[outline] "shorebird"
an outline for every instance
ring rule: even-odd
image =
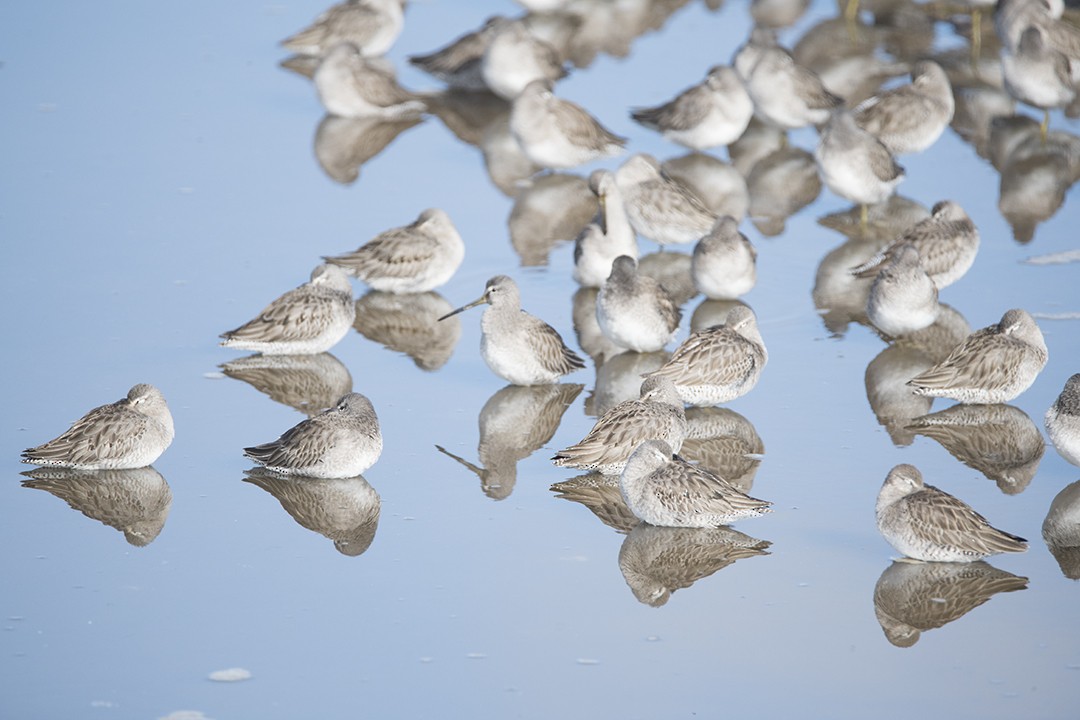
[[[172,442],[174,435],[173,419],[163,396],[156,387],[146,384],[137,384],[130,389],[126,397],[116,402],[92,409],[58,437],[39,446],[27,449],[22,454],[22,462],[27,463],[84,470],[119,470],[145,467],[156,461]]]
[[[404,0],[350,0],[330,7],[317,18],[313,24],[281,42],[282,47],[299,54],[321,56],[339,43],[348,42],[356,45],[366,57],[383,55],[393,44],[402,31],[404,22]]]
[[[900,235],[894,243],[868,261],[854,268],[851,272],[859,277],[874,277],[902,244],[911,244],[918,252],[921,265],[939,290],[952,284],[966,273],[973,263],[979,248],[980,236],[974,224],[960,205],[953,201],[947,200],[935,203],[930,216],[912,225]]]
[[[244,449],[244,455],[270,470],[285,475],[297,475],[319,478],[346,478],[359,476],[377,461],[383,449],[383,442],[376,413],[369,399],[360,393],[349,393],[340,399],[335,406],[301,422],[272,442]]]
[[[462,263],[465,250],[462,239],[448,215],[440,209],[426,209],[410,225],[385,231],[351,253],[322,258],[363,281],[376,290],[394,293],[424,293],[446,283]]]
[[[655,107],[635,109],[630,116],[643,126],[660,132],[665,138],[694,150],[703,150],[732,143],[742,135],[753,115],[754,106],[737,73],[728,66],[716,66],[709,70],[704,81],[684,91],[671,101]]]
[[[638,249],[636,236],[627,216],[620,191],[612,173],[606,170],[596,170],[589,177],[589,187],[599,200],[599,210],[596,222],[591,223],[575,238],[573,278],[584,287],[601,287],[610,274],[614,258],[624,255],[637,259]]]
[[[611,133],[578,104],[554,96],[550,82],[539,80],[529,83],[513,101],[510,116],[510,130],[527,157],[536,165],[546,168],[568,168],[622,152],[627,140]]]
[[[712,228],[716,218],[696,196],[679,183],[663,175],[655,158],[645,154],[637,154],[625,161],[616,172],[616,181],[621,192],[631,224],[637,233],[662,245],[696,242]]]
[[[1077,95],[1077,85],[1073,65],[1080,65],[1080,57],[1070,57],[1052,46],[1045,29],[1035,24],[1024,29],[1015,48],[1004,47],[1001,56],[1001,65],[1004,87],[1007,93],[1016,100],[1043,110],[1044,116],[1040,128],[1040,137],[1044,143],[1048,132],[1050,110],[1069,105]],[[1075,50],[1080,53],[1080,44]],[[1038,4],[1032,0],[1031,5]]]
[[[554,81],[565,76],[566,72],[555,49],[548,43],[532,35],[523,21],[498,18],[494,21],[491,37],[482,55],[480,70],[484,82],[493,93],[507,100],[512,100],[520,94],[529,83],[537,80]]]
[[[484,53],[494,35],[501,17],[493,16],[487,20],[481,28],[463,35],[444,47],[425,55],[415,55],[408,58],[410,64],[445,82],[451,88],[469,91],[486,91],[488,87],[482,76],[481,67]]]
[[[1061,393],[1045,415],[1045,424],[1049,437],[1061,456],[1074,465],[1080,466],[1080,373],[1071,376],[1067,381]]]
[[[393,73],[363,57],[358,48],[349,42],[336,45],[326,54],[313,75],[313,80],[320,99],[327,112],[333,115],[352,118],[363,118],[376,117],[389,120],[415,118],[426,111],[426,104],[416,96],[400,87]]]
[[[630,400],[620,403],[604,413],[581,441],[557,453],[552,459],[556,466],[578,468],[612,476],[621,473],[633,451],[645,440],[661,439],[677,452],[688,432],[684,408],[670,380],[664,377],[649,377],[641,384],[639,400]]]
[[[986,519],[961,500],[933,486],[924,484],[922,473],[912,465],[900,464],[890,471],[878,495],[875,514],[879,531],[896,550],[913,559],[934,562],[971,562],[1004,552],[1024,552],[1028,547],[1025,539],[993,528]]]
[[[885,201],[891,196],[905,175],[902,167],[898,165],[887,147],[873,135],[858,127],[851,113],[838,109],[821,132],[815,156],[823,182],[837,195],[861,205],[861,226],[866,227],[867,206]]]
[[[916,394],[934,397],[949,397],[962,403],[987,404],[1008,402],[1032,385],[1039,372],[1045,367],[1048,356],[1046,345],[1041,332],[1031,315],[1022,309],[1012,309],[1005,313],[1000,322],[972,333],[941,362],[913,378],[908,383]]]
[[[483,304],[491,305],[482,315],[481,354],[491,371],[513,384],[526,386],[553,383],[566,374],[585,367],[583,359],[566,346],[558,332],[548,324],[521,309],[519,288],[512,279],[503,274],[489,279],[482,297],[439,318],[443,320],[473,307]]]
[[[692,258],[691,272],[695,287],[709,299],[734,299],[750,291],[756,283],[756,265],[757,251],[746,237],[738,229],[738,223],[730,215],[718,218],[712,229],[695,245]]]
[[[892,251],[890,260],[878,273],[870,288],[867,303],[867,316],[876,328],[889,337],[899,337],[927,327],[935,321],[939,311],[937,288],[921,264],[919,252],[908,242]]]
[[[771,503],[748,496],[723,479],[704,469],[673,455],[671,447],[663,440],[648,440],[638,446],[628,460],[620,476],[620,490],[627,505],[638,518],[651,525],[666,527],[710,528],[731,523],[745,517],[756,517],[770,511]]]
[[[665,377],[672,381],[681,400],[693,406],[710,406],[729,401],[747,393],[755,387],[768,357],[753,311],[746,306],[738,305],[730,310],[725,324],[712,326],[691,334],[674,352],[670,360],[659,369],[646,377],[652,378]]]
[[[682,314],[669,293],[654,279],[638,272],[636,259],[623,255],[615,259],[609,276],[601,288],[597,300],[597,319],[602,332],[617,345],[638,352],[647,353],[659,350],[672,340],[678,329]]]
[[[854,108],[853,113],[856,124],[879,139],[895,155],[922,152],[938,139],[953,117],[955,107],[950,81],[941,66],[931,60],[916,62],[911,71],[912,82],[871,97]]]
[[[336,266],[323,264],[312,270],[310,281],[286,293],[269,304],[253,319],[240,327],[222,334],[222,346],[276,355],[315,354],[328,350],[339,342],[351,328],[355,314],[351,285],[345,272]]]

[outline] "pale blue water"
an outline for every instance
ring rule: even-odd
[[[826,190],[774,239],[742,224],[759,251],[759,284],[745,299],[758,314],[771,359],[757,389],[729,406],[752,422],[766,447],[752,493],[775,502],[775,513],[737,528],[773,546],[678,591],[659,609],[638,603],[618,567],[621,536],[580,506],[556,498],[548,486],[573,477],[547,460],[592,427],[583,407],[594,383],[594,366],[566,379],[586,384],[547,445],[519,463],[512,494],[497,503],[481,492],[475,475],[435,450],[435,443],[476,463],[477,414],[503,383],[486,369],[478,353],[480,309],[461,315],[461,338],[447,363],[433,373],[353,332],[332,351],[379,412],[387,449],[366,477],[382,498],[378,531],[366,553],[347,558],[326,538],[297,524],[273,497],[245,481],[241,447],[272,439],[303,417],[247,385],[218,375],[218,365],[240,355],[217,347],[217,334],[246,321],[271,299],[304,281],[319,256],[345,251],[433,206],[449,211],[467,244],[465,265],[439,293],[454,307],[478,297],[488,276],[507,272],[520,282],[524,306],[554,325],[571,345],[572,247],[554,248],[547,266],[522,268],[506,229],[513,202],[491,184],[478,150],[457,140],[436,117],[404,132],[347,187],[328,178],[312,152],[322,112],[310,82],[276,66],[286,55],[276,44],[324,9],[314,3],[10,4],[0,10],[3,171],[0,204],[8,378],[2,449],[10,480],[0,484],[0,560],[7,581],[0,605],[0,716],[14,718],[156,718],[187,709],[211,718],[478,717],[962,717],[1055,718],[1075,715],[1080,658],[1079,585],[1065,578],[1039,535],[1050,501],[1080,474],[1048,447],[1030,487],[1010,496],[926,437],[896,448],[869,408],[862,375],[884,344],[859,324],[833,338],[810,298],[818,263],[844,239],[814,220],[847,204]],[[914,462],[930,481],[970,502],[996,525],[1031,540],[1027,554],[991,559],[992,566],[1029,579],[1029,589],[1000,595],[903,650],[888,643],[874,615],[873,588],[895,554],[874,528],[874,497],[889,467]],[[161,535],[142,549],[44,492],[20,487],[18,452],[58,434],[87,409],[120,398],[137,381],[161,387],[176,418],[177,440],[155,466],[170,485],[173,501]],[[1010,306],[1048,315],[1080,311],[1077,265],[1024,265],[1025,258],[1076,249],[1076,193],[1021,246],[998,210],[999,175],[950,129],[929,152],[902,160],[909,174],[900,191],[928,207],[944,197],[958,200],[981,229],[982,248],[971,273],[941,294],[975,329],[996,322]],[[619,59],[603,55],[559,84],[559,93],[585,105],[636,150],[667,158],[684,152],[629,121],[627,107],[664,101],[731,56],[750,30],[747,3],[730,1],[718,14],[691,2]],[[439,47],[496,12],[517,13],[510,1],[444,2],[413,2],[404,32],[389,55],[408,88],[438,88],[403,59]],[[1013,402],[1038,425],[1068,376],[1080,370],[1080,321],[1040,319],[1051,360],[1033,387]],[[835,7],[819,1],[782,39],[788,45]],[[250,670],[252,679],[233,684],[208,681],[211,672],[234,667]],[[1058,112],[1052,126],[1076,135],[1080,126]],[[812,151],[815,133],[799,130],[790,142]],[[956,44],[955,36],[939,25],[939,45]]]

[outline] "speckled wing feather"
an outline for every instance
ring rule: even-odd
[[[680,385],[714,384],[718,385],[738,382],[752,374],[756,369],[764,365],[764,358],[757,347],[751,342],[737,333],[721,326],[700,331],[688,338],[677,348],[668,362],[652,374],[667,376]]]
[[[545,366],[564,374],[576,369],[584,368],[585,364],[581,357],[568,348],[556,330],[543,321],[522,311],[521,323],[530,322],[534,325],[535,329],[523,334],[534,355],[542,361]]]
[[[695,127],[708,115],[711,105],[708,89],[701,86],[696,86],[687,90],[670,102],[651,108],[641,108],[632,112],[631,116],[634,120],[647,127],[659,130],[687,130]]]
[[[753,498],[743,493],[725,480],[676,456],[661,475],[650,483],[652,493],[666,510],[686,516],[714,514],[733,518],[766,512],[771,503]]]
[[[883,181],[889,181],[894,180],[904,175],[904,170],[896,161],[885,145],[877,141],[869,145],[868,152],[868,161],[874,176]]]
[[[240,327],[220,335],[227,340],[250,340],[264,342],[283,342],[309,339],[316,336],[334,320],[336,306],[351,302],[340,293],[310,286],[302,286],[287,293],[270,304],[257,317]]]
[[[602,416],[586,436],[579,442],[557,453],[552,460],[556,465],[588,468],[625,461],[637,446],[646,439],[659,438],[667,441],[671,425],[678,412],[677,408],[656,403],[645,403],[631,399],[617,405]]]
[[[1026,539],[993,528],[984,517],[962,501],[930,485],[926,485],[923,489],[908,496],[892,506],[894,512],[907,516],[909,529],[925,542],[938,546],[957,549],[981,556],[1003,552],[1014,552],[1026,548]]]
[[[932,116],[937,102],[909,86],[904,86],[893,92],[869,98],[854,109],[853,113],[857,124],[865,130],[876,136],[884,134],[901,134],[924,125],[928,117]]]
[[[304,421],[285,432],[281,437],[272,442],[243,449],[246,456],[263,464],[270,469],[277,467],[286,468],[311,467],[321,461],[327,449],[333,447],[334,443],[331,438],[338,439],[342,431],[331,426],[325,427],[325,413]]]
[[[709,231],[715,222],[715,215],[709,211],[699,199],[667,176],[662,174],[662,179],[645,181],[634,195],[641,200],[635,201],[628,211],[635,211],[649,220],[650,224],[662,224],[671,222],[673,218],[684,218],[702,230],[702,234]]]
[[[467,34],[443,49],[425,55],[413,56],[408,59],[410,63],[437,77],[443,77],[452,75],[462,69],[464,65],[470,62],[479,62],[483,55],[485,49],[490,42],[490,33],[476,31]]]
[[[791,60],[794,86],[803,90],[801,96],[807,107],[811,109],[832,109],[840,106],[844,102],[841,98],[826,90],[819,77],[810,70]]]
[[[613,145],[621,148],[627,143],[625,139],[610,132],[596,121],[591,115],[578,105],[569,101],[562,100],[549,105],[552,116],[551,122],[552,126],[562,128],[567,136],[573,138],[583,138],[576,144],[599,149],[609,148]]]
[[[332,6],[317,17],[310,26],[283,40],[280,45],[291,51],[306,54],[319,54],[329,50],[333,45],[346,40],[362,44],[379,31],[384,22],[382,14],[362,3],[350,3]]]
[[[383,107],[388,107],[416,100],[415,96],[398,85],[395,77],[391,74],[369,64],[358,54],[349,58],[353,66],[352,79],[357,95],[366,99],[373,104]]]
[[[22,462],[46,465],[75,465],[98,464],[111,459],[125,457],[140,445],[153,420],[147,416],[130,409],[130,402],[125,398],[116,402],[93,409],[77,421],[60,436],[40,446],[25,450],[22,454]]]
[[[380,234],[354,252],[334,257],[324,258],[330,262],[354,270],[358,278],[365,280],[375,271],[380,277],[397,278],[413,278],[421,274],[430,265],[440,246],[437,240],[427,233],[416,229],[415,224],[406,227],[391,229]]]
[[[1003,385],[1009,381],[1011,356],[1015,345],[1020,345],[1022,350],[1026,352],[1028,347],[998,333],[998,327],[994,325],[975,332],[949,354],[942,362],[912,378],[908,383],[916,388],[937,389],[966,387],[971,385],[972,378],[978,378],[980,385],[988,387]]]

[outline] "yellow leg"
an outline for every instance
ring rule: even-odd
[[[1040,125],[1040,137],[1041,143],[1044,147],[1047,143],[1050,114],[1049,109],[1045,109],[1044,112],[1044,117],[1042,122]]]
[[[868,228],[868,206],[865,204],[860,204],[860,230],[864,236]]]
[[[982,14],[980,9],[976,8],[972,10],[972,24],[971,59],[973,72],[977,78],[979,75],[979,62],[981,55],[981,18]]]

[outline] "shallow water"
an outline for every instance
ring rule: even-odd
[[[572,187],[547,199],[566,213],[529,230],[529,213],[491,181],[480,153],[433,117],[401,131],[346,184],[358,161],[332,154],[333,132],[308,81],[277,66],[286,55],[276,44],[324,9],[313,4],[15,5],[0,8],[4,157],[0,209],[6,259],[2,266],[9,376],[2,448],[10,479],[0,485],[3,593],[0,712],[5,717],[250,717],[444,717],[659,716],[999,717],[1062,718],[1075,713],[1080,655],[1077,592],[1040,536],[1053,498],[1080,475],[1050,447],[1015,462],[993,479],[936,440],[880,425],[867,397],[867,368],[897,372],[883,342],[835,303],[823,318],[814,302],[830,288],[828,272],[863,251],[815,220],[848,205],[825,189],[774,237],[741,224],[759,250],[758,285],[744,299],[758,315],[771,359],[756,390],[728,405],[762,460],[744,471],[756,496],[774,501],[774,514],[738,524],[739,537],[617,530],[549,488],[574,477],[547,459],[590,429],[596,409],[631,388],[637,362],[597,375],[594,363],[565,380],[585,384],[561,419],[529,408],[535,397],[507,392],[479,357],[479,309],[433,339],[385,319],[345,338],[317,373],[326,396],[347,384],[371,398],[381,419],[386,451],[361,484],[300,488],[309,507],[331,506],[337,523],[319,525],[287,489],[247,477],[241,447],[272,439],[302,418],[289,388],[230,379],[218,366],[242,355],[216,347],[218,333],[244,322],[275,296],[303,282],[321,255],[343,252],[433,206],[448,211],[468,245],[465,264],[439,293],[399,312],[431,317],[478,297],[488,276],[507,272],[520,282],[524,306],[554,325],[574,348],[572,246],[527,246],[581,221]],[[901,159],[909,174],[899,192],[926,207],[950,197],[967,209],[983,239],[973,270],[940,295],[974,329],[996,322],[1007,308],[1023,307],[1039,316],[1051,360],[1032,388],[1011,403],[1037,426],[1080,359],[1075,187],[1022,244],[999,209],[999,191],[1036,186],[1024,209],[1058,191],[1035,179],[1006,181],[951,129],[927,153]],[[169,487],[137,546],[90,511],[75,512],[47,491],[23,486],[18,451],[54,436],[90,407],[118,399],[137,381],[161,387],[176,418],[177,440],[154,467]],[[748,5],[732,1],[716,13],[693,1],[636,41],[625,59],[602,54],[557,86],[641,150],[665,159],[685,152],[629,121],[627,107],[663,102],[730,56],[750,31]],[[953,601],[932,568],[892,566],[895,553],[875,531],[873,501],[889,467],[904,461],[1032,545],[947,585],[966,589]],[[403,62],[517,6],[503,1],[431,2],[411,5],[404,32],[389,54],[405,86],[433,90],[439,86]],[[881,607],[925,632],[882,631],[874,595],[913,582],[915,602],[896,592]],[[836,7],[820,0],[780,40],[789,46]],[[684,304],[682,340],[695,316],[717,311],[697,297]],[[934,47],[958,47],[956,34],[939,22]],[[1080,124],[1055,112],[1051,128],[1080,135]],[[813,152],[815,134],[798,130],[790,144]],[[990,585],[1001,593],[956,619]]]

